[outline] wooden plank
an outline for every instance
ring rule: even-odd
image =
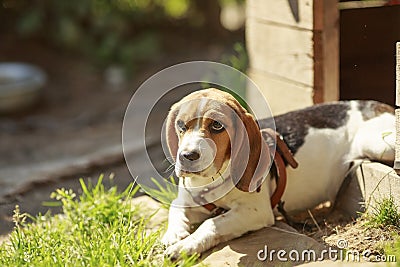
[[[277,26],[276,25],[264,24],[252,19],[247,19],[246,30],[247,45],[250,61],[251,68],[255,69],[286,79],[309,86],[313,86],[314,82],[313,71],[314,71],[313,48],[313,32]]]
[[[313,83],[314,87],[314,103],[318,103],[330,101],[334,101],[339,99],[339,19],[338,0],[314,0],[314,33],[313,37],[314,65],[314,79]]]
[[[379,7],[384,6],[389,1],[385,0],[370,0],[368,1],[353,1],[343,2],[339,3],[339,8],[340,10],[351,9],[357,9],[364,8]]]
[[[400,42],[397,42],[396,45],[396,65],[395,69],[396,79],[396,89],[395,87],[396,93],[396,103],[395,103],[397,107],[400,107]]]
[[[312,30],[313,28],[313,0],[247,0],[246,5],[247,14],[247,18],[251,18],[260,20],[268,23],[269,22],[277,24],[280,24],[292,27],[299,27],[297,28]]]
[[[313,105],[313,92],[312,87],[305,86],[278,79],[267,74],[251,68],[248,72],[250,78],[254,81],[261,91],[269,104],[273,115],[276,115],[308,106]],[[257,107],[259,104],[263,104],[258,97],[253,96],[249,91],[247,97],[247,98],[253,109],[257,112]]]
[[[400,174],[400,42],[396,42],[396,66],[395,70],[396,74],[396,82],[395,80],[396,86],[395,90],[396,94],[396,108],[395,112],[396,120],[396,132],[395,151],[395,155],[394,168],[399,176]]]

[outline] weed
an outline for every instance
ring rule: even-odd
[[[163,256],[164,249],[159,241],[163,229],[148,231],[147,225],[151,216],[143,215],[148,213],[142,211],[140,206],[132,206],[128,200],[137,192],[138,188],[131,185],[122,193],[118,192],[116,186],[106,190],[103,184],[102,175],[96,185],[87,184],[80,180],[83,193],[79,197],[71,190],[59,189],[50,196],[55,199],[55,204],[62,205],[62,214],[52,216],[48,213],[44,215],[40,214],[34,217],[20,212],[19,207],[15,208],[14,217],[15,227],[8,240],[0,245],[0,266],[178,266],[190,266],[196,263],[196,256],[188,256],[182,255],[182,259],[178,262],[172,262]],[[25,222],[25,217],[31,217],[34,222],[29,224]]]
[[[382,227],[391,226],[400,227],[400,216],[399,209],[394,200],[393,195],[383,199],[375,205],[370,207],[372,212],[368,215],[366,215],[367,217],[368,224],[375,227]]]
[[[395,241],[390,244],[385,246],[384,251],[385,258],[388,259],[385,261],[392,262],[396,262],[398,267],[399,265],[400,267],[400,238],[397,234],[397,236],[395,239]]]
[[[151,180],[157,188],[156,189],[148,187],[142,185],[146,192],[147,193],[155,198],[161,202],[163,208],[169,209],[170,205],[170,204],[173,200],[177,198],[177,185],[173,176],[169,177],[169,182],[165,182],[162,184],[154,178],[151,178]]]

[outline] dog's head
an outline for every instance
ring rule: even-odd
[[[271,165],[268,147],[262,138],[257,124],[252,115],[247,112],[230,94],[216,89],[206,89],[189,94],[177,103],[173,105],[168,115],[166,127],[167,143],[171,154],[176,160],[175,171],[178,177],[188,177],[199,179],[213,177],[217,178],[227,171],[238,189],[248,192],[256,190],[263,178],[267,169]]]

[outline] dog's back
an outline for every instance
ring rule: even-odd
[[[350,163],[355,160],[364,158],[387,163],[394,161],[395,122],[394,111],[392,107],[375,101],[343,101],[317,105],[274,117],[276,129],[281,135],[299,163],[299,167],[295,170],[288,167],[288,182],[287,189],[283,197],[287,211],[305,210],[327,200],[334,201],[341,184],[350,167]],[[272,119],[264,119],[259,121],[260,128],[271,127]]]

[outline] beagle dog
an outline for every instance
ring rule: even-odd
[[[241,236],[247,232],[257,230],[274,224],[276,210],[271,206],[270,199],[277,186],[271,150],[272,149],[260,132],[267,128],[275,128],[298,162],[298,168],[294,169],[286,164],[287,184],[282,197],[285,209],[289,214],[310,209],[323,202],[328,201],[334,202],[338,191],[354,160],[365,158],[383,162],[390,162],[394,161],[395,123],[394,110],[390,106],[374,101],[344,101],[318,105],[257,121],[228,93],[212,88],[191,93],[172,106],[167,118],[166,128],[167,142],[171,154],[175,160],[175,172],[179,179],[178,197],[172,203],[169,211],[168,228],[161,242],[167,246],[166,254],[177,258],[182,251],[191,254],[204,252],[220,243]],[[199,225],[196,230],[192,225]]]

